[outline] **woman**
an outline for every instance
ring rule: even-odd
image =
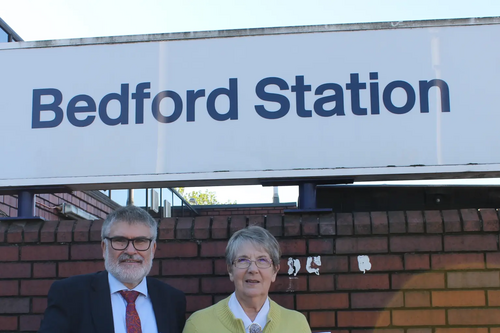
[[[285,333],[289,332],[300,333],[310,333],[311,331],[304,315],[296,311],[283,308],[269,298],[268,294],[271,283],[275,281],[279,267],[280,250],[278,242],[266,229],[256,226],[251,226],[238,231],[230,238],[225,251],[227,267],[230,279],[235,284],[235,292],[227,298],[208,308],[198,311],[191,315],[182,333]]]

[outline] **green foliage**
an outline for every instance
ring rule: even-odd
[[[219,205],[236,204],[236,201],[232,202],[228,201],[224,203],[218,201],[214,192],[208,190],[202,191],[193,191],[187,192],[184,187],[179,187],[181,188],[176,188],[177,192],[183,196],[185,200],[194,205]],[[191,198],[195,199],[197,203],[192,203],[190,200]]]

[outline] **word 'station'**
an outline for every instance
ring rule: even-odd
[[[151,82],[140,82],[131,93],[130,83],[121,83],[120,92],[112,92],[96,98],[84,93],[71,97],[64,96],[62,91],[56,88],[47,88],[33,89],[32,98],[32,121],[31,128],[54,128],[63,123],[65,116],[70,125],[77,127],[87,127],[94,123],[97,118],[106,126],[127,125],[131,122],[130,103],[135,105],[135,124],[144,124],[147,120],[145,116],[147,108],[156,122],[166,124],[178,121],[183,115],[186,122],[196,122],[196,113],[205,112],[215,121],[239,120],[239,91],[237,78],[229,78],[228,87],[218,87],[209,92],[205,89],[191,90],[181,93],[171,90],[163,90],[153,95],[151,91]],[[266,103],[254,105],[254,110],[260,117],[271,120],[281,118],[288,115],[294,104],[296,115],[301,118],[343,116],[349,112],[356,116],[377,115],[384,111],[397,115],[402,115],[411,111],[418,104],[420,113],[430,113],[429,96],[434,89],[440,97],[440,112],[450,112],[450,89],[447,83],[442,79],[419,80],[416,88],[409,82],[402,80],[394,80],[385,85],[380,85],[378,72],[369,72],[369,82],[361,82],[359,73],[351,73],[349,82],[344,85],[331,82],[322,83],[314,87],[306,82],[305,75],[296,75],[294,84],[289,84],[285,79],[278,77],[266,77],[256,83],[254,92],[256,97]],[[114,105],[119,104],[119,111],[108,108],[110,102]],[[289,99],[294,99],[293,105]]]
[[[366,255],[361,255],[357,257],[359,270],[363,272],[363,274],[364,274],[371,269],[372,266],[369,257]]]
[[[308,257],[306,263],[306,269],[308,273],[319,275],[319,272],[321,264],[321,257],[319,256],[316,256],[312,257]],[[301,264],[299,259],[295,259],[289,256],[288,261],[288,267],[289,265],[288,274],[291,276],[297,276],[301,268]]]

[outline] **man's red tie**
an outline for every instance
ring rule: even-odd
[[[126,313],[126,327],[127,333],[142,333],[141,324],[140,319],[135,306],[135,302],[140,293],[136,291],[125,291],[123,290],[119,292],[126,301],[127,302]]]

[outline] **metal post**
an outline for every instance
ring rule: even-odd
[[[18,217],[21,218],[32,218],[34,217],[35,207],[35,195],[33,192],[29,191],[20,191],[18,194]]]
[[[299,198],[298,203],[299,209],[304,210],[316,209],[316,183],[303,183],[299,184]]]

